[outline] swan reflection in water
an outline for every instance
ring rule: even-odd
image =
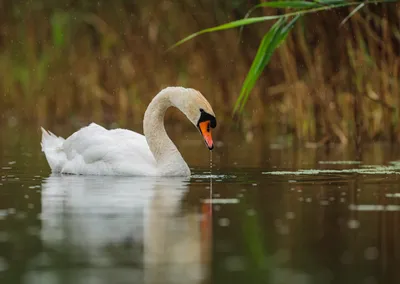
[[[27,279],[29,283],[66,283],[68,278],[68,283],[204,283],[208,276],[208,269],[210,262],[210,246],[211,214],[206,204],[201,202],[201,194],[205,199],[208,193],[190,184],[188,178],[114,177],[59,175],[53,174],[44,181],[42,188],[42,224],[41,237],[43,245],[43,252],[34,262]]]

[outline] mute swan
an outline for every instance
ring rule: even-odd
[[[211,213],[207,203],[201,203],[201,199],[208,197],[208,191],[199,191],[197,187],[190,184],[190,177],[151,177],[139,176],[133,177],[111,176],[83,176],[51,174],[42,181],[41,200],[41,217],[40,238],[44,249],[30,263],[30,269],[26,276],[28,283],[43,283],[42,279],[47,275],[47,269],[53,269],[53,252],[67,262],[63,265],[70,267],[86,267],[82,269],[78,268],[70,275],[74,280],[79,277],[78,283],[90,283],[95,274],[97,284],[140,282],[131,279],[141,279],[140,283],[175,283],[204,283],[209,278],[211,234]],[[61,283],[63,274],[55,273],[52,278],[54,283]],[[90,273],[86,273],[86,268],[90,268]]]
[[[58,137],[42,128],[42,137],[41,146],[50,167],[53,173],[62,173],[88,175],[114,175],[137,176],[190,176],[191,172],[187,164],[174,144],[168,136],[164,127],[164,117],[166,110],[170,107],[175,107],[182,111],[186,116],[200,131],[209,150],[213,150],[213,142],[210,128],[216,128],[216,120],[215,115],[209,103],[199,91],[190,88],[176,87],[167,87],[159,92],[150,103],[144,114],[143,127],[144,135],[125,129],[118,129],[108,130],[94,123],[79,130],[66,139]]]

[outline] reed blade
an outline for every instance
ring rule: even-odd
[[[234,114],[237,112],[242,112],[247,101],[250,93],[254,86],[256,82],[269,62],[274,52],[282,43],[286,38],[288,34],[293,27],[296,22],[301,16],[297,14],[288,24],[286,18],[280,18],[271,28],[265,35],[262,40],[252,64],[243,84],[240,94],[235,104],[234,109]]]

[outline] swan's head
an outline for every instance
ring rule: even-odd
[[[187,117],[199,130],[203,137],[207,147],[211,150],[215,147],[212,139],[211,128],[215,128],[217,123],[214,112],[211,106],[204,96],[198,91],[194,89],[189,88],[175,87],[171,88],[176,88],[176,92],[170,97],[172,104],[183,112]]]

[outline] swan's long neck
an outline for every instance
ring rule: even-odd
[[[161,172],[186,172],[186,174],[190,174],[190,170],[175,145],[168,136],[164,126],[164,118],[166,110],[173,105],[170,99],[171,91],[165,90],[155,96],[146,110],[144,117],[143,126],[144,134],[150,149],[156,160],[158,168]]]

